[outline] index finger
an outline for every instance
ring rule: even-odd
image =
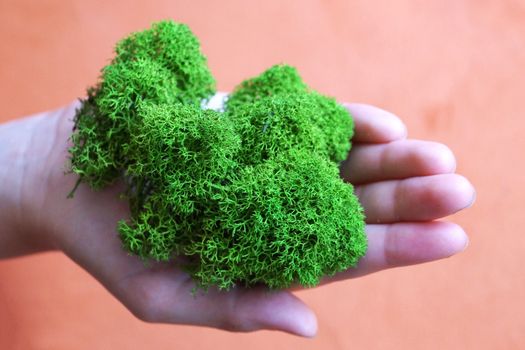
[[[380,108],[365,104],[351,103],[343,103],[342,105],[348,110],[354,119],[355,129],[355,134],[352,140],[353,142],[372,143],[385,143],[406,138],[407,132],[406,126],[398,117],[391,113]]]

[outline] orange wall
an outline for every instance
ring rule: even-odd
[[[443,141],[457,153],[458,171],[469,177],[479,192],[475,206],[454,217],[472,237],[469,249],[455,258],[418,266],[388,271],[354,280],[298,293],[318,312],[320,332],[313,341],[275,333],[236,334],[184,326],[148,325],[137,320],[88,275],[61,254],[51,253],[0,262],[0,349],[273,349],[481,349],[525,349],[525,275],[522,263],[525,256],[525,236],[522,222],[525,199],[524,164],[525,136],[525,2],[520,0],[339,1],[111,1],[1,0],[0,5],[0,121],[59,106],[83,94],[86,87],[94,82],[101,67],[109,61],[113,44],[126,33],[145,28],[152,21],[169,17],[188,23],[201,40],[221,90],[229,90],[243,78],[254,75],[278,61],[296,65],[310,86],[344,100],[372,103],[399,114],[408,125],[410,137]]]

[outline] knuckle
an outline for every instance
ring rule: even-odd
[[[220,328],[227,331],[232,332],[247,332],[251,330],[251,328],[245,323],[242,320],[235,316],[228,316],[223,319],[220,324],[219,327]]]
[[[258,329],[257,322],[253,322],[250,316],[244,311],[243,303],[239,301],[239,297],[237,294],[237,298],[232,298],[228,303],[218,324],[218,328],[231,332],[249,332]]]
[[[159,293],[154,290],[146,289],[141,288],[135,295],[129,308],[133,315],[142,321],[149,323],[158,323],[163,321],[163,313],[162,300],[160,297]]]

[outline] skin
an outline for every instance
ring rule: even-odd
[[[194,285],[188,275],[169,264],[155,264],[147,268],[138,258],[129,255],[123,250],[115,229],[117,221],[129,215],[126,203],[117,197],[122,188],[119,184],[95,193],[83,184],[79,187],[73,200],[66,197],[76,183],[75,175],[66,175],[69,141],[72,130],[72,119],[78,104],[74,103],[63,108],[0,125],[0,258],[7,258],[45,251],[60,250],[91,274],[137,317],[147,322],[197,325],[242,332],[264,329],[278,330],[306,337],[313,337],[318,329],[314,312],[290,291],[270,292],[262,287],[249,289],[237,288],[227,292],[211,291],[192,296],[191,291]],[[467,179],[455,173],[455,157],[447,147],[439,143],[406,139],[406,128],[399,118],[388,112],[372,106],[360,104],[345,104],[355,119],[355,136],[352,150],[340,169],[342,177],[353,184],[367,216],[366,232],[369,240],[369,250],[357,267],[324,280],[323,284],[349,279],[390,268],[422,263],[452,256],[465,248],[468,240],[462,228],[451,222],[435,221],[472,205],[475,197],[474,189]]]

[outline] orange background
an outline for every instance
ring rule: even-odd
[[[271,1],[108,1],[0,0],[0,121],[60,106],[84,94],[85,88],[96,81],[99,69],[109,61],[114,43],[129,32],[146,28],[154,20],[170,18],[187,23],[199,37],[221,90],[229,90],[244,78],[257,74],[274,63],[285,62],[297,66],[307,82],[317,90],[344,100],[371,103],[399,114],[409,127],[409,137],[443,141],[456,152],[459,172],[466,175],[478,189],[476,205],[453,218],[470,234],[471,242],[467,251],[451,259],[390,271],[299,293],[317,312],[320,330],[316,339],[308,340],[273,332],[238,334],[185,326],[151,325],[137,320],[91,277],[60,253],[49,253],[0,262],[0,349],[292,349],[525,349],[525,237],[522,222],[525,199],[524,175],[525,125],[525,2],[521,0]]]

